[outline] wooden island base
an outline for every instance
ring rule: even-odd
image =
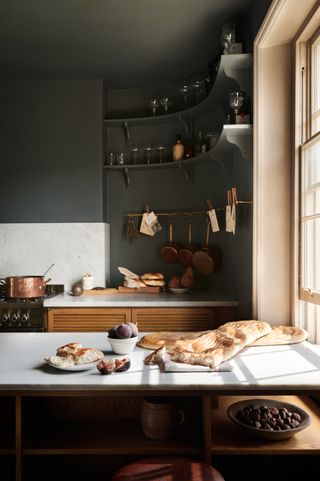
[[[312,417],[311,426],[288,440],[271,442],[245,435],[227,418],[227,408],[231,403],[252,397],[268,397],[261,395],[224,396],[214,397],[210,392],[180,391],[174,392],[102,392],[42,392],[0,393],[0,481],[33,481],[62,479],[61,473],[70,469],[77,480],[88,479],[94,480],[107,479],[119,468],[129,462],[142,457],[160,455],[188,456],[205,460],[217,467],[216,463],[228,470],[228,457],[258,455],[316,455],[320,455],[320,410],[308,396],[276,395],[268,396],[296,404],[306,410]],[[156,441],[145,438],[142,430],[140,416],[143,399],[150,394],[158,396],[170,396],[185,413],[185,422],[174,438],[166,441]],[[294,466],[287,457],[284,462]]]

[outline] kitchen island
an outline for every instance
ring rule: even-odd
[[[101,294],[74,296],[64,293],[44,301],[44,306],[46,310],[47,330],[51,332],[82,331],[103,331],[117,324],[124,322],[133,322],[139,324],[140,330],[147,331],[172,330],[177,331],[212,329],[228,321],[237,320],[238,301],[221,294],[211,293],[199,293],[195,292],[182,295],[178,295],[170,293],[152,294],[122,294],[105,295]]]
[[[320,347],[306,342],[291,345],[267,347],[248,347],[228,362],[229,372],[161,373],[157,366],[145,366],[142,361],[148,351],[137,347],[129,356],[132,364],[128,372],[103,376],[93,367],[85,371],[64,372],[48,365],[42,360],[49,355],[54,355],[57,347],[73,341],[82,342],[85,347],[94,347],[104,352],[107,358],[115,356],[111,351],[105,335],[101,333],[3,333],[0,338],[0,397],[1,409],[0,460],[15,476],[16,481],[23,479],[44,479],[40,468],[45,460],[52,468],[46,479],[54,479],[57,475],[56,461],[67,463],[76,470],[83,460],[95,458],[94,464],[107,463],[112,471],[117,466],[125,463],[128,458],[159,454],[184,455],[202,457],[209,461],[212,455],[269,454],[320,454],[320,409],[310,400],[309,395],[320,393]],[[287,400],[301,406],[310,413],[312,420],[311,426],[290,439],[272,443],[239,435],[236,428],[227,418],[226,409],[229,404],[243,397],[266,395]],[[182,431],[173,439],[165,441],[152,441],[145,438],[141,429],[140,412],[144,396],[171,396],[186,413],[186,421]]]

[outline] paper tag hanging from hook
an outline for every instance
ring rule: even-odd
[[[212,232],[216,232],[220,230],[217,218],[215,208],[214,210],[212,202],[210,198],[207,198],[207,202],[209,209],[207,212],[210,220]]]
[[[231,192],[229,189],[227,192],[227,200],[228,202],[226,208],[226,232],[233,232],[232,223],[231,216],[232,218],[231,201]]]
[[[215,209],[211,209],[208,213],[211,225],[212,232],[216,232],[220,230],[217,218]]]
[[[237,197],[237,193],[236,188],[232,188],[231,190],[232,194],[232,200],[231,219],[231,226],[232,232],[235,236],[236,226],[236,209]]]
[[[147,223],[147,220],[146,220],[149,214],[148,213],[144,213],[142,216],[142,218],[140,228],[140,233],[151,236],[154,236],[155,233],[151,226]]]

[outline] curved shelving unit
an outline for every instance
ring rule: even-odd
[[[222,55],[216,77],[209,95],[200,103],[185,110],[164,115],[130,118],[107,119],[103,121],[107,128],[123,128],[127,144],[131,138],[130,128],[134,126],[153,125],[159,125],[174,122],[180,122],[187,134],[192,133],[192,120],[198,116],[210,114],[218,110],[221,117],[225,117],[224,113],[228,107],[228,96],[231,91],[238,90],[251,91],[248,70],[252,65],[252,54],[236,54],[234,55]],[[209,151],[196,157],[180,161],[165,162],[160,164],[132,164],[109,166],[105,164],[104,169],[108,171],[122,171],[125,176],[127,188],[131,185],[131,173],[135,170],[147,170],[175,168],[181,170],[187,182],[192,184],[194,176],[194,166],[202,162],[216,161],[220,164],[224,172],[228,174],[230,170],[226,166],[230,154],[234,155],[235,149],[239,149],[243,158],[250,159],[252,152],[252,125],[223,125],[220,136],[215,146]]]
[[[219,138],[213,148],[206,152],[195,157],[178,161],[174,161],[161,163],[145,164],[130,164],[109,166],[105,164],[104,169],[108,171],[121,171],[124,173],[127,189],[131,184],[131,172],[136,170],[140,171],[145,170],[172,169],[179,169],[183,174],[187,183],[192,183],[193,179],[193,167],[198,164],[213,161],[217,161],[221,166],[224,172],[229,174],[229,170],[225,166],[225,159],[227,155],[230,159],[230,154],[233,156],[235,149],[239,149],[243,158],[248,159],[251,157],[252,142],[252,125],[245,124],[235,125],[224,125]]]
[[[198,104],[184,110],[164,115],[141,117],[105,119],[102,121],[109,127],[119,127],[131,124],[134,125],[140,125],[152,123],[158,124],[167,123],[173,120],[179,120],[179,117],[184,118],[192,117],[203,111],[209,111],[220,107],[221,102],[230,92],[236,88],[245,89],[243,80],[245,76],[242,74],[252,66],[252,54],[235,54],[233,55],[222,55],[215,81],[209,95]]]

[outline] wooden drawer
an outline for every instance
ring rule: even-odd
[[[180,308],[132,308],[132,322],[137,323],[140,331],[159,331],[163,330],[178,331],[190,331],[205,330],[214,328],[215,320],[214,308],[182,307]]]
[[[131,321],[131,308],[79,308],[59,308],[49,309],[47,313],[47,328],[49,332],[101,332],[114,326],[123,323]]]

